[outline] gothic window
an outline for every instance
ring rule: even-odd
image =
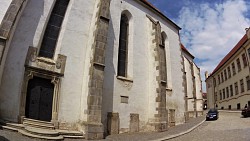
[[[46,28],[45,31],[42,42],[41,47],[38,55],[42,57],[53,58],[56,45],[57,41],[60,31],[61,27],[66,11],[69,1],[70,0],[56,0],[55,4],[50,17]]]
[[[164,32],[162,32],[161,35],[161,44],[159,48],[160,60],[161,76],[161,80],[166,81],[167,79],[166,63],[166,57],[165,46],[165,42],[166,36]]]
[[[118,76],[128,77],[127,76],[127,56],[128,50],[127,46],[128,44],[128,35],[129,21],[128,17],[124,14],[121,15],[120,24],[120,29],[119,44],[118,61]]]

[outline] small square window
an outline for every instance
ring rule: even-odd
[[[121,103],[124,103],[128,104],[128,101],[129,97],[127,96],[121,96]]]

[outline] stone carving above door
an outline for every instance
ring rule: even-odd
[[[63,55],[59,54],[57,55],[57,59],[55,60],[48,58],[40,57],[36,55],[38,54],[37,51],[38,49],[34,47],[29,47],[28,52],[26,58],[25,66],[28,67],[39,70],[50,71],[48,72],[55,73],[61,75],[65,74],[64,73],[65,68],[66,60],[67,57]]]

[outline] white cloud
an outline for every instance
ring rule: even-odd
[[[177,20],[178,25],[182,26],[181,35],[181,39],[183,43],[189,50],[198,60],[197,63],[201,70],[201,74],[204,82],[204,72],[207,71],[212,72],[213,70],[224,56],[231,50],[242,37],[245,33],[245,28],[249,27],[250,20],[245,17],[246,12],[250,12],[246,2],[242,0],[228,0],[223,2],[225,3],[215,4],[208,3],[198,4],[192,3],[190,7],[183,7]],[[203,91],[205,87],[205,83],[203,83]]]

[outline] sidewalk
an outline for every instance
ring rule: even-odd
[[[166,140],[177,137],[181,135],[185,134],[193,130],[200,125],[205,121],[205,116],[201,116],[196,118],[190,119],[187,123],[179,125],[169,128],[168,131],[164,132],[156,132],[138,133],[130,133],[115,135],[108,136],[105,140],[112,141],[159,141]]]

